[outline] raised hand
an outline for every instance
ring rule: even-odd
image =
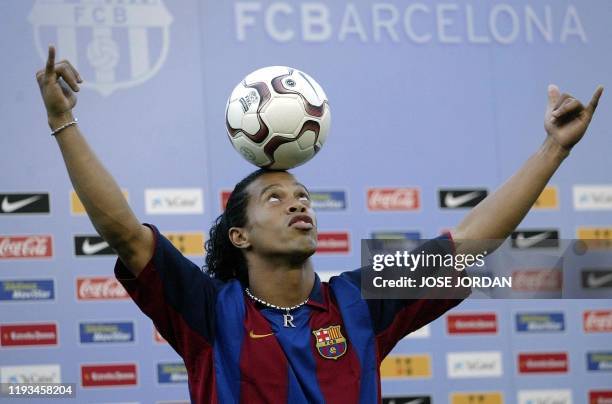
[[[67,60],[63,60],[56,64],[55,59],[56,52],[54,46],[49,46],[48,57],[45,68],[37,72],[36,76],[47,112],[49,125],[53,128],[73,120],[71,111],[76,104],[77,100],[75,93],[79,91],[79,84],[82,80],[77,70]]]
[[[583,137],[586,131],[595,111],[599,100],[603,92],[603,86],[598,86],[593,95],[591,100],[588,105],[584,106],[581,102],[572,96],[565,93],[561,94],[559,88],[555,85],[549,85],[548,90],[548,103],[545,115],[545,128],[549,137],[561,146],[568,151]]]

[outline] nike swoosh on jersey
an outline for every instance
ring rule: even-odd
[[[251,331],[250,329],[249,336],[250,337],[254,339],[264,338],[270,336],[274,335],[273,333],[265,334],[255,334],[252,329]]]
[[[40,199],[41,198],[40,194],[35,196],[29,197],[25,199],[19,200],[20,201],[9,202],[8,197],[4,197],[1,206],[3,212],[7,213],[11,213],[28,205]]]
[[[82,245],[82,250],[85,255],[92,255],[110,246],[109,245],[109,244],[105,241],[93,244],[90,244],[90,243],[89,239],[85,239],[85,240]]]
[[[456,196],[451,192],[447,193],[445,196],[444,202],[447,208],[455,208],[460,206],[476,198],[482,194],[478,191],[474,191],[463,195]]]
[[[550,236],[551,232],[544,232],[540,233],[527,237],[525,237],[524,233],[519,233],[515,240],[517,247],[522,249],[525,248],[529,248],[545,240]]]
[[[595,273],[590,273],[588,277],[587,278],[587,285],[590,287],[595,288],[600,287],[605,284],[611,281],[612,281],[612,272],[611,274],[607,274],[599,277],[594,274]]]

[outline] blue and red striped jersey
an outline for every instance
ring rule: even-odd
[[[212,278],[179,252],[153,225],[155,238],[154,255],[136,279],[118,259],[114,274],[142,311],[151,319],[160,333],[183,359],[188,373],[188,384],[191,401],[197,403],[372,403],[381,401],[380,363],[401,338],[435,319],[459,303],[462,299],[432,300],[364,300],[360,294],[361,270],[347,271],[325,283],[316,277],[314,286],[306,304],[292,311],[294,327],[284,327],[283,312],[257,303],[245,294],[244,287],[238,280],[223,282]],[[452,243],[438,243],[439,253],[446,254],[452,252],[444,249]]]

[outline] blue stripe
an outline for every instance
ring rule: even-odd
[[[324,398],[319,386],[317,378],[316,367],[311,345],[314,337],[309,323],[311,308],[304,306],[292,312],[294,327],[283,327],[283,314],[277,310],[265,309],[260,312],[272,323],[278,341],[285,354],[288,362],[288,403],[324,403]]]
[[[375,338],[373,333],[371,317],[366,301],[361,298],[360,289],[342,275],[339,277],[333,277],[330,281],[330,286],[336,298],[341,313],[348,338],[356,352],[361,368],[361,372],[360,403],[370,403],[377,402],[378,398],[377,367],[375,345]]]
[[[218,403],[240,403],[240,354],[244,336],[244,329],[243,324],[245,316],[245,311],[242,288],[238,281],[234,280],[225,285],[219,292],[216,307],[216,336],[213,349]]]

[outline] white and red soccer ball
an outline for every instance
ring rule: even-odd
[[[226,124],[230,140],[235,149],[246,159],[257,166],[272,169],[289,169],[302,164],[311,159],[321,148],[326,140],[330,124],[330,110],[325,92],[317,82],[305,73],[292,68],[281,66],[272,66],[257,70],[249,74],[234,89],[229,97],[226,109]]]

